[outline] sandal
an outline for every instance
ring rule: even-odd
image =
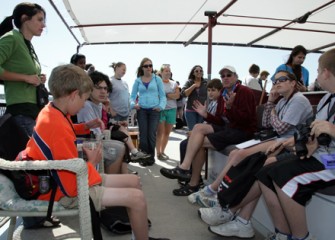
[[[190,181],[182,181],[178,180],[178,184],[182,186],[186,186],[189,182]],[[205,187],[204,181],[203,180],[201,176],[199,182],[199,187],[201,188]]]
[[[162,168],[160,169],[160,173],[164,176],[170,179],[177,179],[181,181],[190,181],[191,177],[190,170],[186,170],[182,169],[178,166],[172,169]]]
[[[179,196],[187,196],[193,193],[198,191],[200,188],[199,184],[195,186],[191,186],[188,184],[178,189],[174,189],[173,192],[174,195]]]
[[[60,227],[60,223],[61,223],[59,219],[54,216],[49,217],[51,218],[44,218],[38,223],[32,226],[26,227],[24,228],[26,229],[30,229],[47,228],[51,228]]]

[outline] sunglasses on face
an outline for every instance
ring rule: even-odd
[[[220,76],[221,78],[222,79],[226,77],[231,77],[233,75],[230,73],[226,74],[227,75],[224,74]]]
[[[275,85],[279,83],[286,82],[288,80],[292,80],[287,76],[282,76],[278,78],[273,81],[273,85]]]
[[[98,90],[101,90],[108,91],[108,87],[104,87],[96,85],[94,85],[94,88]]]
[[[144,65],[141,67],[146,68],[152,68],[154,66],[151,64],[146,64],[148,65]]]
[[[202,70],[194,70],[195,73],[202,73],[204,71]]]

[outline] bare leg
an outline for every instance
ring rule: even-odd
[[[164,130],[161,142],[161,153],[164,153],[169,139],[169,136],[172,130],[173,126],[172,124],[169,124],[165,122],[164,126]]]
[[[102,206],[125,206],[127,209],[131,225],[136,238],[137,239],[148,239],[147,207],[146,200],[143,193],[140,189],[141,187],[139,179],[137,176],[126,174],[122,175],[106,175],[105,190],[102,199]]]
[[[128,174],[128,163],[123,162],[121,168],[121,174]]]
[[[199,147],[203,145],[204,139],[207,134],[211,133],[215,132],[214,131],[211,125],[207,124],[196,124],[193,129],[192,133],[188,141],[185,157],[183,162],[180,166],[181,168],[186,170],[190,169],[190,167],[194,158],[198,155],[199,149],[200,151]]]
[[[163,154],[162,148],[163,136],[165,128],[165,122],[160,122],[158,125],[156,139],[156,146],[157,156],[161,154],[162,152]]]
[[[240,208],[239,214],[238,215],[242,218],[248,220],[250,220],[256,206],[261,195],[261,191],[257,180],[252,186],[248,193],[245,197],[240,204],[230,209],[233,213],[237,212]]]
[[[275,192],[274,192],[266,186],[260,182],[259,181],[259,185],[263,195],[269,211],[273,222],[275,227],[281,232],[285,234],[290,234],[291,232],[288,222],[285,216],[282,208],[278,198]]]
[[[118,161],[118,160],[111,164],[107,167],[105,169],[105,173],[110,174],[119,174],[121,173],[122,163],[122,158],[121,161]]]
[[[306,236],[308,232],[308,229],[306,220],[306,216],[305,207],[301,205],[292,199],[287,195],[275,184],[274,184],[277,192],[278,198],[280,202],[285,215],[291,230],[291,232],[293,236],[298,238],[302,238]]]
[[[198,152],[195,157],[192,163],[192,174],[191,179],[189,183],[189,185],[194,186],[198,185],[200,179],[199,178],[206,158],[205,157],[206,151],[205,153],[205,148],[208,148],[215,149],[209,141],[207,137],[205,137],[203,143],[202,147],[198,150]]]
[[[106,143],[104,144],[109,144],[108,146],[111,148],[116,148],[117,154],[115,161],[110,164],[107,167],[105,163],[105,173],[110,174],[118,174],[123,173],[122,169],[123,161],[125,153],[125,146],[122,142],[114,141],[110,143]],[[106,161],[108,161],[107,159]]]
[[[199,184],[200,176],[204,162],[205,162],[205,148],[201,147],[198,152],[193,161],[192,166],[192,175],[189,184],[191,186],[195,186]]]
[[[135,149],[135,147],[130,136],[129,135],[128,131],[124,126],[120,126],[119,130],[123,132],[128,135],[127,142],[126,142],[130,152],[134,149]]]

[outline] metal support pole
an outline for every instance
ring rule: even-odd
[[[209,81],[211,80],[212,66],[212,30],[213,28],[216,24],[216,16],[217,12],[211,11],[206,11],[204,16],[208,16],[208,54],[207,73],[207,81]]]

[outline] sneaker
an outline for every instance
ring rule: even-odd
[[[138,161],[143,159],[147,159],[151,157],[151,155],[149,154],[144,153],[144,152],[139,151],[135,154],[131,154],[131,161],[134,162],[138,162]]]
[[[169,155],[168,157],[165,153],[162,153],[162,156],[166,159],[168,160],[169,159]]]
[[[220,205],[218,201],[217,196],[216,194],[215,194],[211,196],[207,196],[201,195],[197,198],[197,204],[201,206],[202,207],[207,208],[216,207],[220,207]]]
[[[168,160],[169,158],[169,157],[165,155],[165,156],[162,154],[158,154],[157,156],[157,160],[158,159],[162,161]]]
[[[208,195],[207,191],[205,189],[206,187],[202,189],[201,190],[190,195],[188,197],[189,202],[193,204],[198,202],[198,200],[200,197],[201,196],[202,198],[211,197],[215,196],[215,194]],[[203,207],[207,207],[209,206],[205,206],[201,204],[199,204]]]
[[[198,214],[202,220],[206,223],[211,226],[214,226],[225,223],[231,220],[233,217],[234,216],[230,211],[224,210],[219,206],[218,207],[206,208],[201,208],[198,210]]]
[[[209,231],[210,231],[218,235],[226,237],[230,237],[249,238],[253,238],[255,234],[255,233],[250,221],[248,221],[248,224],[245,224],[238,220],[239,219],[235,219],[233,220],[217,226],[210,226],[208,227]]]
[[[286,240],[290,239],[288,236],[281,233],[273,233],[269,235],[268,235],[266,239],[264,240]]]

